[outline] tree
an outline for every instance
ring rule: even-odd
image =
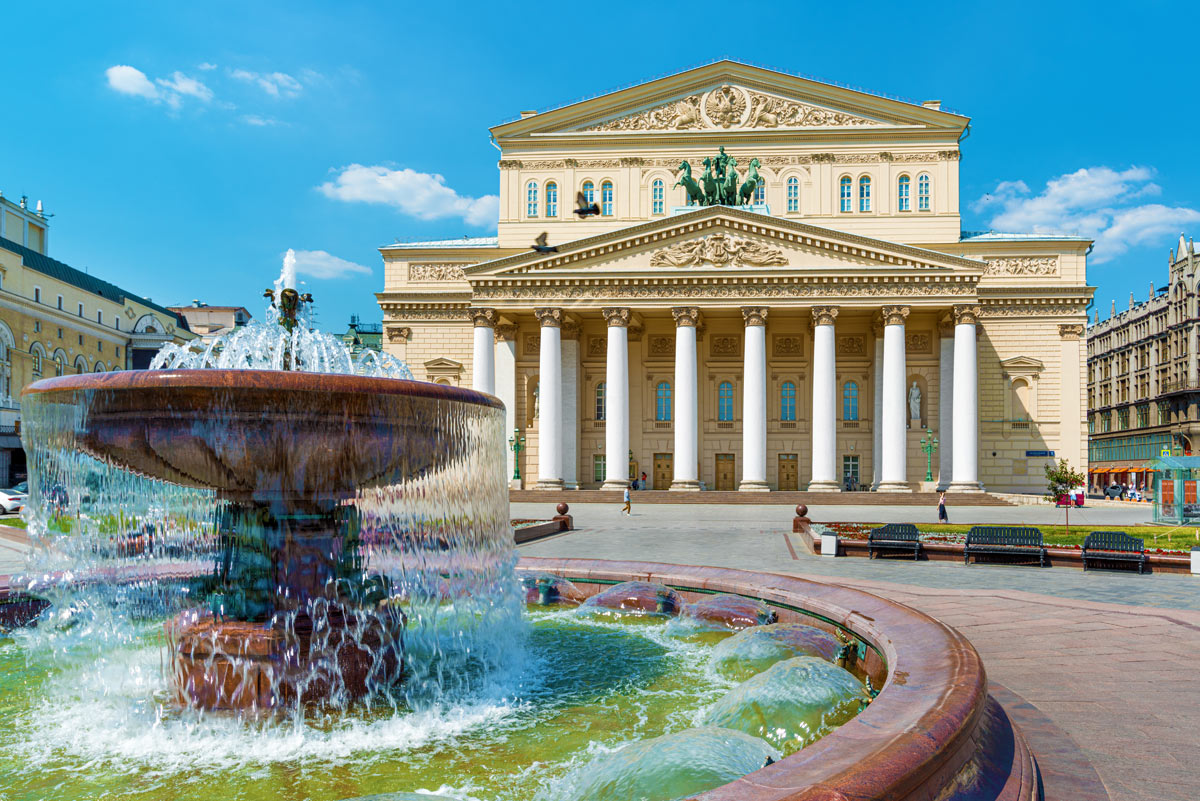
[[[1044,468],[1045,475],[1048,485],[1049,500],[1057,504],[1059,498],[1067,494],[1066,515],[1066,533],[1069,537],[1069,513],[1071,505],[1071,499],[1068,493],[1074,488],[1084,485],[1086,478],[1082,473],[1072,468],[1065,458],[1059,458],[1057,465],[1048,462]]]

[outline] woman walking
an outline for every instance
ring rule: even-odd
[[[623,500],[624,504],[622,510],[622,512],[628,516],[631,515],[631,496],[629,487],[625,487],[623,495]]]
[[[946,500],[945,492],[942,492],[939,497],[938,510],[938,517],[939,523],[949,523],[945,504]]]

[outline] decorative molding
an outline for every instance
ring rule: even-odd
[[[494,327],[497,317],[495,309],[489,308],[476,308],[468,310],[473,323],[474,327]]]
[[[713,357],[738,356],[741,354],[741,339],[740,335],[713,335],[710,339],[710,354]]]
[[[772,352],[775,357],[803,357],[803,338],[798,335],[776,335],[773,339],[773,348]]]
[[[910,313],[910,307],[905,305],[890,305],[882,307],[881,312],[885,326],[894,325],[904,325],[906,320]]]
[[[765,326],[768,313],[768,307],[742,307],[741,310],[743,317],[745,326]]]
[[[631,312],[629,308],[625,307],[606,307],[601,310],[606,322],[609,327],[628,327],[630,322]]]
[[[813,324],[814,326],[827,325],[834,325],[840,309],[836,306],[816,306],[811,309]]]
[[[540,334],[533,334],[527,333],[522,335],[522,356],[540,356]]]
[[[932,353],[932,338],[930,334],[926,332],[915,332],[906,334],[905,344],[907,353],[927,354]]]
[[[938,319],[938,332],[940,337],[945,338],[952,338],[954,335],[954,320],[952,314],[947,314]]]
[[[666,336],[657,335],[649,337],[648,345],[648,355],[651,357],[661,357],[674,356],[675,352],[675,339],[671,336]]]
[[[717,267],[732,266],[783,266],[789,264],[781,249],[758,241],[728,235],[722,232],[716,232],[700,238],[678,242],[654,253],[650,260],[650,267],[674,266],[678,267],[710,264]]]
[[[1057,255],[1047,257],[1011,257],[985,258],[986,267],[983,274],[991,276],[1054,276],[1059,274],[1059,265],[1060,261]]]
[[[580,324],[571,320],[564,320],[561,325],[561,332],[560,336],[562,341],[577,341],[580,337],[582,328]]]
[[[1058,316],[1074,316],[1086,314],[1086,305],[1082,303],[1076,304],[1048,303],[1042,304],[1025,302],[1008,304],[989,304],[982,307],[980,316],[985,319],[1001,317],[1035,317]]]
[[[606,357],[607,345],[605,337],[593,336],[589,336],[587,342],[587,347],[586,356],[591,358]]]
[[[671,311],[677,327],[695,327],[699,324],[699,307],[673,307]]]
[[[534,308],[534,315],[542,327],[561,327],[562,321],[562,309],[553,307],[548,307],[544,308]]]
[[[848,335],[836,337],[836,356],[861,356],[865,355],[865,338],[860,335]]]
[[[731,282],[727,283],[643,284],[632,281],[607,284],[576,284],[561,283],[506,285],[476,285],[473,294],[476,300],[516,300],[545,301],[584,299],[630,300],[635,299],[673,300],[692,299],[768,299],[775,298],[792,301],[809,298],[894,297],[910,297],[973,296],[975,292],[974,284],[958,283],[895,282],[863,284],[806,284],[779,280],[768,283]]]
[[[399,304],[389,304],[384,307],[389,321],[433,321],[454,320],[469,321],[471,317],[471,309],[465,306],[461,307],[441,308],[425,308],[418,305],[406,306]]]
[[[955,305],[953,308],[953,314],[956,325],[963,324],[977,324],[978,320],[981,315],[981,305],[976,305],[968,304],[966,305]]]
[[[435,282],[460,280],[465,280],[464,265],[455,263],[409,263],[408,268],[408,281],[428,281]]]
[[[387,326],[387,334],[389,343],[403,343],[405,344],[411,340],[412,331],[411,327],[403,326]]]
[[[495,326],[494,337],[496,342],[513,342],[516,338],[519,327],[515,324],[503,324]]]
[[[1078,340],[1083,336],[1085,329],[1084,324],[1060,324],[1058,327],[1060,337],[1063,339],[1071,339]]]

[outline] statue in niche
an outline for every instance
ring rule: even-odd
[[[917,382],[914,380],[908,394],[908,404],[910,421],[914,420],[918,421],[918,426],[922,420],[921,411],[922,394]]]
[[[540,381],[534,385],[533,396],[533,406],[532,419],[536,421],[539,417],[540,407]]]

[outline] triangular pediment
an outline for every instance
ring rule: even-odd
[[[429,370],[457,371],[462,369],[463,365],[462,363],[443,357],[440,357],[424,362],[424,367]]]
[[[903,102],[800,77],[729,61],[722,61],[497,126],[492,133],[499,138],[583,134],[590,135],[711,132],[867,128],[906,128],[962,130],[968,122],[967,118],[930,107]]]
[[[1019,356],[1000,361],[1004,371],[1010,373],[1029,373],[1040,372],[1044,367],[1044,363],[1037,359],[1026,356]]]
[[[550,242],[559,249],[553,253],[523,253],[467,267],[464,272],[470,283],[493,279],[538,280],[544,278],[617,280],[629,276],[666,278],[686,273],[713,276],[760,273],[769,274],[804,272],[829,275],[845,274],[847,270],[894,275],[907,273],[957,275],[979,278],[984,262],[778,218],[735,207],[711,206],[607,233],[563,243]]]

